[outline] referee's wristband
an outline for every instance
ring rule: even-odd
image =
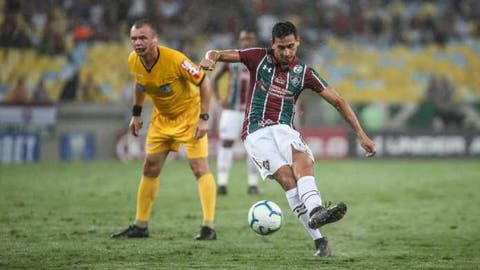
[[[132,115],[135,116],[141,116],[142,110],[142,106],[136,105],[134,105],[132,109]]]

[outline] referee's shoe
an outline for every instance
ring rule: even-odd
[[[195,236],[194,240],[216,240],[217,237],[216,232],[214,229],[207,226],[201,226],[201,228],[199,234]]]
[[[130,225],[129,227],[124,230],[119,232],[112,235],[111,238],[120,238],[124,237],[131,238],[140,238],[149,237],[149,232],[147,226],[146,228],[142,228],[134,224],[135,225]]]

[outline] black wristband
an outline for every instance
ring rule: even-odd
[[[142,110],[142,106],[136,105],[134,105],[132,111],[132,115],[135,116],[141,116]]]

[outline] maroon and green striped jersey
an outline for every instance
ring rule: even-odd
[[[247,67],[250,72],[250,83],[247,95],[245,117],[241,136],[243,140],[247,135],[267,126],[281,124],[285,124],[295,128],[293,123],[295,112],[295,104],[301,92],[305,89],[310,89],[318,93],[324,90],[328,85],[326,81],[322,79],[316,71],[302,62],[296,57],[287,69],[282,69],[274,57],[273,50],[264,48],[252,48],[239,51],[241,62]]]

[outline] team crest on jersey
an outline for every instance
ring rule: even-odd
[[[166,93],[170,93],[172,91],[171,86],[170,84],[164,84],[166,85],[162,85],[158,88],[160,88],[161,92]]]
[[[294,87],[295,85],[295,87],[299,85],[301,81],[301,78],[298,76],[291,76],[290,78],[290,82]]]
[[[273,62],[271,56],[268,55],[266,58],[267,62],[270,64]]]
[[[302,73],[303,69],[303,66],[301,65],[296,65],[293,69],[294,72],[298,74]]]

